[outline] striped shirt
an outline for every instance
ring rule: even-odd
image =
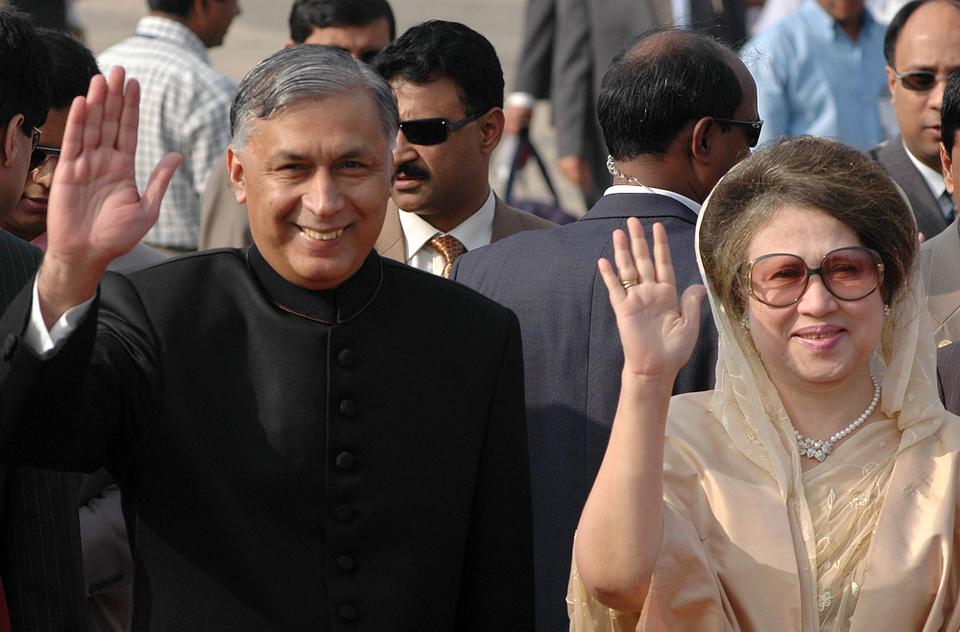
[[[230,141],[229,126],[229,110],[236,91],[235,83],[212,68],[204,45],[190,29],[175,20],[157,16],[148,16],[141,19],[133,36],[109,48],[99,56],[98,63],[105,74],[115,65],[124,66],[128,77],[137,78],[142,87],[139,138],[136,159],[136,178],[138,187],[143,191],[156,164],[168,152],[179,152],[183,157],[183,162],[175,174],[163,201],[156,225],[147,233],[145,240],[148,244],[175,249],[196,249],[200,222],[200,200],[210,169],[224,161],[224,152]]]

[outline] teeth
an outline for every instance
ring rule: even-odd
[[[799,336],[806,339],[811,339],[816,340],[831,337],[835,334],[831,332],[832,333],[814,334],[806,334]]]
[[[328,232],[319,232],[303,227],[299,228],[303,234],[310,238],[315,240],[326,241],[335,239],[340,236],[344,232],[343,228]]]

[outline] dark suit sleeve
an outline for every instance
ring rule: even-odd
[[[534,625],[532,523],[522,361],[519,324],[513,312],[508,312],[507,333],[502,355],[501,367],[491,405],[483,452],[480,463],[465,554],[456,630],[532,630]]]
[[[518,91],[528,93],[539,99],[548,98],[551,85],[551,68],[553,60],[555,13],[555,0],[527,0],[524,28],[524,39],[517,71],[517,78],[514,89]]]
[[[157,358],[154,337],[136,292],[124,276],[108,273],[114,289],[114,308],[101,307],[99,295],[93,302],[87,315],[58,351],[47,359],[42,359],[22,342],[31,310],[32,282],[20,292],[0,321],[0,338],[10,351],[0,359],[0,462],[70,471],[92,471],[106,464],[108,454],[127,454],[155,416],[157,395],[161,386],[157,371]]]

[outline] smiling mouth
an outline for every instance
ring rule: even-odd
[[[833,337],[838,335],[839,331],[831,331],[829,332],[817,333],[801,334],[797,334],[797,337],[804,339],[813,340],[819,340]]]
[[[302,234],[311,239],[319,241],[328,241],[336,239],[343,234],[345,228],[341,228],[327,232],[316,231],[305,227],[300,227]]]

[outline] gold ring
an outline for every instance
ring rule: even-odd
[[[639,282],[635,280],[631,280],[629,281],[621,281],[621,284],[625,290],[629,289],[631,287],[639,285]]]

